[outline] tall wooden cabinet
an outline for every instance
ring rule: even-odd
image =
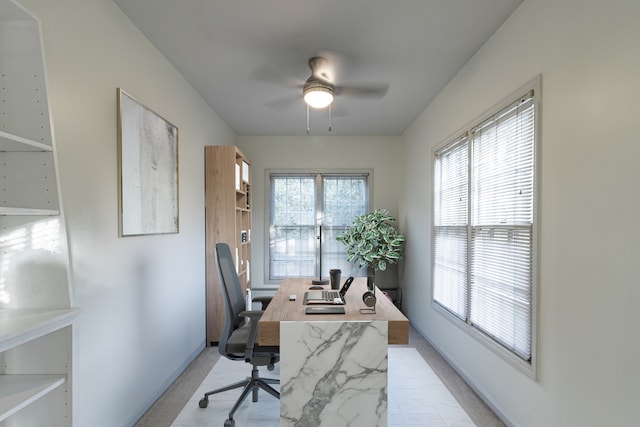
[[[68,253],[58,185],[54,144],[47,97],[39,21],[13,0],[0,0],[0,424],[8,426],[72,426],[72,370],[73,340],[72,325],[77,312],[72,307],[68,276]]]
[[[215,257],[215,243],[228,243],[234,258],[237,273],[244,291],[251,286],[251,197],[252,193],[251,182],[251,165],[246,156],[236,146],[206,146],[205,151],[205,168],[206,218],[206,320],[207,345],[217,344],[224,327],[225,317],[225,308],[220,285]]]

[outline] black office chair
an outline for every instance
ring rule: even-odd
[[[258,392],[260,388],[279,399],[281,394],[268,384],[279,384],[279,379],[260,378],[258,368],[260,366],[266,366],[270,370],[274,370],[274,364],[279,361],[279,347],[265,347],[257,345],[258,321],[264,311],[258,310],[245,311],[245,300],[228,244],[218,243],[216,247],[216,257],[219,276],[226,309],[226,317],[225,326],[219,342],[219,351],[221,355],[231,360],[242,360],[253,365],[250,377],[230,385],[205,393],[203,398],[199,402],[200,408],[207,408],[210,395],[238,388],[244,388],[242,393],[229,413],[229,418],[224,422],[224,427],[235,427],[233,415],[251,391],[253,403],[258,401]],[[247,316],[250,320],[248,324],[244,321]]]

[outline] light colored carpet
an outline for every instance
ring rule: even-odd
[[[432,427],[446,426],[465,427],[475,425],[426,362],[414,348],[389,347],[389,375],[388,418],[390,427]],[[211,396],[207,409],[199,408],[198,402],[205,392],[238,381],[250,374],[250,366],[223,358],[219,360],[172,424],[173,427],[191,427],[222,426],[227,418],[228,412],[239,395],[241,390],[235,390]],[[279,427],[279,401],[266,393],[260,390],[259,402],[253,403],[249,395],[235,414],[236,426]],[[279,369],[277,365],[275,370],[270,372],[263,368],[260,373],[264,377],[279,378]]]

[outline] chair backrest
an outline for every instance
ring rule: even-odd
[[[220,338],[219,347],[220,353],[226,356],[226,346],[227,340],[233,331],[245,324],[245,318],[238,315],[246,309],[246,301],[236,272],[234,263],[229,246],[225,243],[217,243],[215,247],[216,249],[216,259],[223,298],[225,304],[226,318],[224,330]]]

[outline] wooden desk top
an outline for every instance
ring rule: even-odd
[[[344,315],[307,315],[305,311],[307,306],[303,305],[304,294],[311,285],[311,278],[297,279],[285,279],[280,286],[259,322],[258,339],[259,345],[270,346],[279,345],[280,339],[280,321],[345,321],[384,320],[388,321],[388,344],[408,344],[409,321],[378,288],[376,292],[377,302],[375,307],[377,313],[361,313],[360,308],[367,308],[362,301],[362,296],[366,290],[366,277],[356,277],[345,297],[346,302]],[[297,295],[295,301],[290,301],[289,296],[293,294]],[[326,284],[323,288],[330,289]]]

